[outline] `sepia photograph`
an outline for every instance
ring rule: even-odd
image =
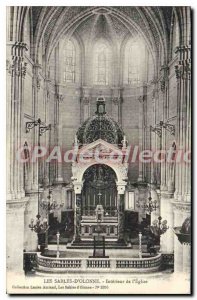
[[[188,295],[192,294],[191,249],[191,95],[192,10],[190,6],[6,6],[6,176],[6,260],[7,294],[25,294],[148,295]]]

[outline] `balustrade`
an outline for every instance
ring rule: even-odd
[[[140,272],[140,270],[146,269],[147,273],[149,269],[151,272],[159,270],[162,262],[162,255],[160,254],[154,257],[140,258],[142,259],[136,258],[97,258],[99,259],[93,258],[94,259],[88,258],[57,258],[47,257],[41,256],[38,252],[36,260],[37,265],[36,269],[49,272],[50,268],[53,273],[53,268],[58,269],[62,272],[71,270],[69,271],[75,270],[82,271],[90,269],[102,269],[106,271],[117,271],[117,270],[125,272],[129,270],[129,272]]]

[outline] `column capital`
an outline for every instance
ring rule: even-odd
[[[123,103],[123,99],[120,97],[114,97],[113,96],[112,101],[114,104],[115,105],[119,105],[122,101]]]
[[[11,49],[12,63],[7,63],[8,70],[11,75],[12,73],[12,76],[19,76],[23,78],[25,78],[27,66],[27,62],[24,61],[24,54],[28,49],[26,44],[22,42],[16,42],[12,45]]]
[[[12,56],[24,57],[22,56],[24,56],[24,52],[28,50],[27,45],[26,43],[22,42],[20,42],[16,41],[12,46],[12,51],[11,49]]]
[[[28,199],[24,197],[25,198],[23,198],[19,200],[14,200],[12,201],[10,200],[6,202],[7,210],[8,213],[12,211],[12,210],[21,209],[23,210],[23,208],[24,210]]]
[[[179,79],[190,79],[191,77],[191,59],[186,59],[184,60],[180,60],[178,64],[176,65],[175,66],[175,70],[176,78]]]
[[[172,202],[172,203],[174,211],[178,211],[186,213],[189,215],[190,215],[191,209],[191,204],[186,202],[182,202],[174,201],[174,198]]]
[[[84,102],[82,103],[88,105],[90,103],[91,97],[89,96],[84,96],[80,98],[81,100],[81,102]]]
[[[64,96],[62,94],[58,93],[57,95],[56,93],[56,98],[59,103],[62,103],[64,99]]]
[[[73,182],[74,188],[74,189],[75,194],[81,194],[82,189],[83,185],[83,182]]]
[[[176,47],[175,52],[177,54],[178,54],[180,59],[186,58],[190,58],[191,52],[191,45],[184,45]]]
[[[116,184],[118,193],[120,195],[125,193],[125,188],[127,184],[126,182],[119,182]]]
[[[141,103],[144,103],[145,99],[146,98],[142,95],[138,97],[138,101]]]
[[[152,85],[156,85],[158,82],[158,78],[153,78],[152,81],[151,79],[149,83]]]
[[[191,73],[191,46],[189,45],[183,45],[181,46],[176,48],[175,53],[178,54],[179,58],[179,62],[178,63],[175,67],[175,72],[177,80],[178,79],[190,79]]]

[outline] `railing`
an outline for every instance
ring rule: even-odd
[[[126,260],[120,259],[122,260],[116,260],[116,268],[130,268],[139,269],[154,268],[161,264],[161,255],[156,256],[158,257],[154,257],[147,259],[149,258],[135,259]]]
[[[93,259],[94,260],[87,260],[87,268],[110,268],[110,260],[101,260],[103,259],[98,260],[97,258],[97,260]]]
[[[67,271],[65,272],[72,271],[81,272],[90,270],[92,271],[98,269],[106,272],[110,271],[111,272],[139,272],[143,271],[148,272],[153,272],[159,270],[162,260],[162,255],[160,254],[154,257],[142,258],[93,258],[60,258],[44,257],[37,253],[36,261],[37,265],[36,269],[45,272],[58,272],[58,271],[62,272]]]
[[[50,258],[44,258],[38,255],[37,258],[37,264],[40,266],[50,268],[81,268],[81,260],[77,259],[67,259],[63,258],[58,259]]]

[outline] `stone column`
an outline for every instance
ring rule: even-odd
[[[88,118],[90,117],[90,97],[85,97],[81,98],[81,101],[83,109],[83,115],[82,120],[84,121]]]
[[[144,136],[144,117],[143,119],[144,111],[144,97],[142,96],[141,95],[138,99],[139,103],[139,150],[140,152],[144,150],[143,144]],[[144,181],[143,163],[140,160],[139,163],[139,171],[138,180],[139,182]]]
[[[8,161],[7,170],[7,237],[7,267],[8,271],[23,272],[23,260],[24,238],[24,210],[26,201],[24,192],[23,171],[23,164],[16,158],[16,150],[22,146],[23,117],[24,112],[23,108],[24,96],[24,82],[27,64],[24,59],[24,53],[27,49],[26,44],[21,42],[17,42],[8,44],[9,53],[7,55],[7,85],[9,90],[7,96],[7,163]]]
[[[120,125],[122,122],[122,98],[117,97],[113,97],[115,98],[112,98],[112,115],[115,121],[119,123]]]
[[[39,73],[41,69],[41,65],[37,64],[34,64],[33,69],[33,103],[34,101],[33,110],[34,120],[38,120],[39,117],[40,119],[39,110],[38,96],[40,88],[40,77]],[[38,186],[39,171],[38,168],[39,167],[38,162],[33,163],[31,167],[31,177],[32,179],[30,192],[35,191],[37,194]],[[31,130],[32,131],[26,134],[29,135],[30,135],[31,133],[33,146],[36,145],[38,145],[39,141],[39,129],[37,125],[35,128]]]
[[[60,147],[60,152],[62,149],[62,121],[60,105],[63,101],[64,97],[63,96],[60,92],[60,90],[59,86],[56,86],[55,112],[55,132],[54,130],[55,138],[55,144]],[[56,169],[55,176],[55,182],[56,184],[61,183],[63,182],[62,171],[62,163],[58,163],[56,160],[55,171]]]
[[[160,73],[161,74],[160,85],[161,94],[163,106],[163,120],[158,120],[166,122],[167,120],[167,104],[168,86],[168,67],[167,65],[163,65],[161,68]],[[166,161],[165,161],[161,163],[161,183],[160,187],[162,193],[163,192],[167,191],[167,174]],[[162,150],[166,150],[166,131],[162,126],[161,131],[161,148]]]
[[[169,226],[169,229],[162,235],[161,236],[161,249],[162,253],[172,254],[174,251],[174,232],[173,234],[174,219],[173,210],[172,199],[169,194],[169,197],[168,198],[167,192],[164,197],[164,194],[161,194],[160,213],[161,217],[162,215],[162,220],[167,220],[167,226]]]
[[[36,232],[30,230],[29,225],[31,222],[32,217],[35,221],[36,220],[36,216],[38,213],[38,193],[33,192],[29,192],[26,198],[28,200],[27,201],[24,213],[24,249],[27,251],[37,251],[38,243],[38,237]]]
[[[83,87],[81,91],[81,99],[80,97],[81,105],[81,116],[80,120],[82,124],[86,119],[90,117],[90,102],[91,104],[90,88],[88,87]]]
[[[152,91],[152,112],[153,118],[152,122],[152,126],[154,129],[156,125],[157,127],[158,122],[157,118],[158,106],[159,101],[158,100],[158,81],[155,79],[153,79],[151,83],[152,83],[153,86]],[[154,162],[154,160],[152,160],[151,165],[151,183],[153,183],[157,185],[158,186],[160,185],[161,177],[161,164]],[[153,132],[153,130],[150,130],[150,150],[154,151],[162,149],[161,148],[161,141],[160,130]]]
[[[23,261],[24,239],[24,210],[25,208],[26,200],[22,199],[20,200],[14,201],[10,201],[7,203],[6,230],[7,241],[6,242],[7,250],[6,248],[7,262],[7,268],[8,272],[20,273],[21,275],[23,272]]]
[[[179,106],[178,108],[177,123],[177,150],[182,149],[184,154],[187,151],[191,151],[191,47],[187,45],[185,46],[177,47],[177,51],[179,59],[179,63],[175,67],[176,76],[177,80],[177,102]],[[191,167],[190,163],[185,163],[182,161],[176,163],[175,196],[176,200],[181,202],[182,201],[191,202]]]
[[[81,235],[81,197],[82,183],[76,182],[74,182],[75,201],[74,212],[74,234],[73,241],[80,241]]]
[[[124,197],[125,187],[126,183],[120,184],[122,183],[117,183],[118,194],[117,197],[117,201],[118,219],[118,240],[121,241],[124,239]]]
[[[7,138],[8,152],[7,161],[9,162],[7,170],[8,176],[8,180],[7,185],[8,189],[7,194],[7,199],[10,200],[17,199],[21,199],[24,195],[23,170],[23,165],[16,157],[16,150],[20,148],[22,144],[23,113],[24,91],[24,79],[26,74],[26,70],[27,64],[24,60],[24,53],[27,49],[26,44],[19,42],[15,42],[11,47],[10,51],[11,57],[9,62],[8,73],[8,85],[11,90],[8,95],[7,104],[8,102],[7,121],[8,121],[7,128],[7,132],[8,140]]]
[[[122,201],[121,196],[122,195],[118,194],[117,201],[118,217],[118,240],[121,241],[123,240],[124,236],[124,214],[122,208]]]
[[[123,100],[122,96],[122,92],[121,88],[112,88],[112,116],[117,123],[122,124],[122,104]]]

